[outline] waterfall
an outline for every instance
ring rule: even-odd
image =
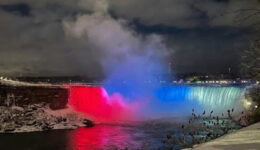
[[[175,105],[184,109],[186,108],[190,109],[192,108],[199,109],[200,112],[204,110],[205,110],[209,111],[214,110],[214,112],[219,114],[222,112],[226,112],[227,109],[231,109],[234,108],[236,112],[241,111],[242,107],[241,103],[244,97],[245,92],[245,88],[240,87],[226,86],[199,86],[179,85],[169,85],[165,86],[162,86],[157,92],[157,97],[161,102],[165,102],[173,106]]]
[[[244,98],[245,92],[245,88],[237,86],[229,86],[213,85],[211,86],[207,85],[169,84],[162,84],[158,85],[150,84],[146,84],[141,86],[142,88],[133,84],[121,84],[119,86],[113,85],[110,87],[106,87],[106,89],[111,96],[114,93],[120,93],[125,99],[128,103],[134,102],[141,103],[141,105],[145,105],[147,106],[141,110],[152,117],[156,115],[161,116],[173,115],[178,116],[186,116],[191,115],[191,110],[195,109],[196,113],[201,113],[205,110],[207,113],[213,110],[215,115],[221,115],[222,113],[226,114],[228,109],[234,109],[236,113],[241,112],[243,108],[242,101]]]
[[[205,107],[209,109],[218,110],[230,109],[234,108],[238,108],[240,105],[245,93],[245,89],[244,88],[236,87],[203,87],[200,86],[196,87],[191,87],[191,91],[190,91],[188,100],[194,101],[198,101],[198,103]]]

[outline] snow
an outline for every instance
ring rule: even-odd
[[[55,129],[75,129],[79,127],[89,126],[88,125],[89,121],[86,120],[84,116],[76,112],[71,108],[69,107],[65,109],[59,110],[51,110],[47,104],[41,103],[43,104],[38,104],[30,105],[24,108],[16,106],[8,107],[0,107],[0,133],[2,132],[3,133],[7,132],[9,133],[24,132],[41,131]]]
[[[241,150],[246,150],[244,149],[251,150],[259,150],[260,148],[260,122],[244,128],[242,128],[242,129],[232,133],[219,138],[210,142],[209,142],[199,145],[196,146],[192,149],[197,150]]]
[[[60,85],[55,85],[48,83],[34,83],[26,82],[18,81],[10,79],[4,78],[5,77],[0,77],[0,85],[13,86],[28,86],[32,87],[36,86],[39,87],[37,86],[46,87],[52,87],[59,86],[60,88]]]

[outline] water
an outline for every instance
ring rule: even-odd
[[[76,130],[61,130],[41,132],[8,134],[0,134],[0,147],[4,150],[84,150],[101,150],[126,149],[126,148],[135,150],[146,149],[152,150],[155,149],[170,149],[164,143],[167,134],[176,135],[183,135],[180,131],[180,124],[174,123],[177,121],[173,119],[171,123],[168,118],[166,123],[158,123],[159,121],[151,122],[148,124],[142,123],[142,125],[136,125],[132,126],[128,125],[100,125],[90,128],[80,128]],[[159,101],[155,101],[153,107],[152,111],[156,113],[160,113],[164,111],[164,117],[169,116],[169,112],[175,112],[191,114],[191,108],[195,108],[196,113],[199,108],[201,112],[205,109],[213,109],[215,115],[216,111],[220,112],[236,106],[240,107],[240,102],[244,95],[245,89],[238,87],[228,87],[206,86],[191,86],[179,85],[177,86],[164,86],[158,89],[154,92]],[[181,149],[182,147],[178,145],[171,145],[175,149]],[[186,121],[183,117],[181,120],[185,122]],[[209,111],[207,111],[208,116]]]
[[[162,119],[140,122],[134,125],[117,125],[101,124],[88,128],[79,128],[75,130],[56,130],[40,132],[4,134],[0,134],[0,148],[4,150],[80,150],[126,150],[124,149],[133,150],[167,150],[171,149],[175,150],[179,150],[183,148],[191,147],[196,143],[190,135],[191,132],[195,137],[199,138],[203,137],[207,141],[223,135],[223,132],[227,127],[234,131],[241,127],[234,122],[225,118],[225,124],[222,128],[221,126],[209,125],[208,128],[200,125],[202,120],[198,120],[188,125],[186,118],[182,118],[182,122],[179,122],[178,118],[165,118],[167,119]],[[205,138],[208,133],[215,135],[220,134],[219,136],[212,138]],[[185,128],[180,127],[185,124]],[[166,138],[170,136],[172,138]]]
[[[241,99],[244,95],[245,90],[244,88],[234,87],[194,87],[191,89],[190,98],[188,99],[200,101],[199,102],[199,103],[206,106],[207,107],[215,108],[215,106],[217,107],[221,106],[222,107],[234,107],[237,101],[241,100]]]
[[[125,148],[138,150],[141,149],[155,149],[162,148],[163,144],[162,142],[165,137],[164,131],[160,132],[163,128],[155,130],[145,129],[139,126],[132,126],[110,125],[98,125],[91,128],[81,128],[74,130],[57,130],[42,132],[23,133],[9,134],[0,134],[0,145],[1,149],[8,150],[66,150],[103,150],[126,149]]]
[[[173,106],[177,106],[182,108],[182,109],[186,107],[190,110],[193,106],[194,109],[200,110],[198,109],[209,111],[213,110],[217,113],[221,113],[226,110],[229,109],[235,108],[236,112],[242,109],[241,101],[243,100],[245,92],[245,88],[241,87],[227,86],[199,86],[177,85],[171,85],[169,86],[164,86],[160,88],[157,92],[157,97],[162,101],[170,104]]]

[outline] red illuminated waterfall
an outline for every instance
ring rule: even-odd
[[[76,111],[81,112],[95,121],[102,122],[114,122],[131,120],[135,118],[133,112],[135,112],[137,107],[133,105],[129,106],[124,103],[123,100],[122,96],[119,95],[121,94],[115,94],[111,96],[109,96],[104,88],[100,87],[80,86],[74,85],[70,85],[69,88],[70,90],[69,105],[73,107]]]

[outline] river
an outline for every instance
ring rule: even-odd
[[[109,125],[108,125],[99,125],[89,128],[81,128],[74,130],[56,130],[41,132],[22,133],[6,134],[0,134],[0,145],[1,149],[6,150],[69,150],[99,150],[128,149],[156,149],[163,148],[163,141],[166,137],[164,132],[157,130],[144,129],[144,127],[136,126]],[[171,128],[173,133],[177,128]],[[168,127],[167,132],[170,132],[169,129]]]
[[[164,101],[154,105],[161,110],[155,113],[165,111],[169,114],[168,112],[180,112],[183,114],[190,114],[193,107],[196,113],[202,115],[204,109],[206,112],[205,119],[203,118],[198,121],[193,119],[194,123],[190,123],[187,119],[181,119],[182,123],[173,119],[166,119],[162,122],[157,120],[146,123],[145,122],[137,125],[115,125],[101,124],[88,128],[79,128],[75,130],[53,130],[40,132],[0,134],[0,148],[4,150],[96,150],[131,149],[135,150],[180,149],[184,147],[191,147],[194,143],[194,139],[198,139],[195,143],[202,141],[208,141],[240,128],[240,126],[230,120],[223,121],[216,119],[217,114],[224,112],[227,118],[226,110],[233,108],[238,101],[239,107],[244,93],[244,89],[235,87],[201,87],[174,86],[163,88],[158,91],[158,97]],[[195,108],[191,102],[196,102],[204,107],[201,109]],[[214,114],[210,114],[210,110],[214,110]],[[186,122],[185,127],[182,127],[183,122]],[[241,109],[235,109],[238,113]],[[185,101],[185,105],[181,104]],[[215,115],[215,120],[212,115]]]

